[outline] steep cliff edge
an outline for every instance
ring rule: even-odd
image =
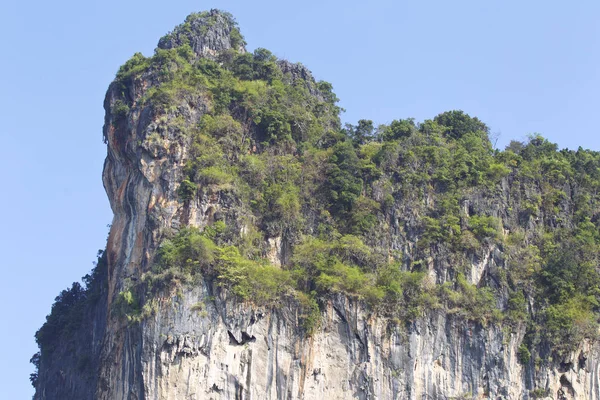
[[[102,178],[114,215],[106,249],[100,256],[95,271],[85,279],[86,289],[76,285],[60,294],[46,323],[36,335],[40,348],[35,399],[457,399],[600,399],[597,335],[600,282],[598,271],[600,204],[600,154],[588,151],[561,151],[537,135],[527,143],[513,142],[503,153],[492,149],[485,124],[457,110],[417,124],[412,120],[399,120],[375,130],[370,120],[360,120],[357,126],[340,127],[338,101],[328,82],[316,82],[306,67],[278,59],[263,48],[249,54],[235,22],[230,14],[214,10],[193,15],[160,40],[153,58],[136,54],[121,68],[106,94],[104,135],[108,151]]]

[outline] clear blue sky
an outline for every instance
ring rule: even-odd
[[[317,78],[332,82],[344,109],[346,123],[365,117],[381,124],[399,118],[427,119],[445,110],[461,109],[481,119],[500,135],[500,148],[513,139],[523,139],[529,133],[538,132],[563,147],[600,149],[598,122],[600,77],[600,2],[579,0],[575,2],[530,0],[424,1],[363,1],[175,1],[25,1],[7,0],[0,5],[0,32],[3,53],[0,64],[0,117],[2,190],[0,204],[3,215],[0,233],[0,305],[2,313],[0,379],[0,398],[13,399],[29,398],[32,392],[27,378],[32,369],[27,360],[37,350],[33,337],[58,293],[90,270],[97,250],[103,248],[112,216],[100,179],[105,150],[101,137],[104,93],[119,66],[138,50],[150,56],[159,38],[183,20],[188,13],[217,7],[234,13],[250,48],[266,47],[280,57],[307,64]]]

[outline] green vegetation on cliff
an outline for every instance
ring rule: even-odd
[[[55,361],[53,355],[54,351],[61,346],[71,349],[76,346],[77,340],[76,336],[86,317],[86,312],[95,307],[102,297],[107,295],[107,262],[106,253],[100,249],[97,256],[97,261],[93,270],[82,278],[83,286],[78,282],[74,282],[71,287],[64,290],[56,297],[50,313],[42,327],[36,332],[35,338],[40,350],[29,360],[36,367],[36,371],[30,375],[31,384],[35,387],[38,377],[38,370],[42,357],[48,365]],[[84,357],[79,358],[77,365],[78,371],[82,376],[85,371],[89,360]]]
[[[244,217],[243,230],[252,234],[239,234],[240,221],[225,215],[217,240],[201,231],[183,230],[165,242],[147,279],[147,288],[157,288],[157,282],[195,283],[194,276],[217,280],[243,299],[263,304],[302,294],[320,302],[332,294],[341,293],[365,300],[374,311],[405,320],[418,318],[425,309],[437,308],[483,323],[529,324],[530,345],[544,343],[560,353],[584,337],[594,336],[599,284],[597,271],[599,154],[587,150],[561,151],[537,134],[526,143],[512,142],[504,152],[493,149],[486,124],[461,111],[450,111],[418,124],[411,118],[376,127],[370,119],[342,127],[331,84],[314,81],[305,67],[277,60],[269,51],[260,48],[252,54],[229,49],[214,59],[195,59],[186,44],[167,50],[159,49],[150,60],[136,55],[116,77],[125,88],[148,73],[158,77],[159,83],[148,90],[143,100],[191,143],[185,177],[179,184],[180,201],[192,202],[207,194],[228,196]],[[182,99],[203,96],[208,110],[195,126],[182,119],[178,112]],[[279,238],[292,248],[281,268],[269,266],[266,260],[268,238]],[[471,285],[467,278],[478,264],[487,272]]]

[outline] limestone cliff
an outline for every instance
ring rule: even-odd
[[[331,167],[318,170],[334,152],[340,128],[335,97],[326,83],[316,81],[304,66],[277,59],[264,52],[246,53],[242,37],[230,14],[214,11],[193,15],[160,41],[153,60],[137,55],[120,70],[106,95],[104,137],[108,145],[103,180],[114,216],[106,249],[90,284],[94,291],[75,299],[80,319],[73,328],[55,327],[62,336],[42,351],[34,399],[454,399],[600,399],[598,349],[591,334],[582,334],[563,349],[540,333],[531,333],[543,306],[535,289],[515,289],[501,279],[511,271],[511,260],[529,260],[507,243],[517,231],[519,243],[533,244],[543,229],[574,229],[583,185],[568,177],[557,180],[564,195],[545,208],[546,181],[520,179],[510,161],[497,179],[458,187],[455,225],[433,229],[423,220],[446,221],[429,212],[440,204],[450,182],[410,186],[400,167],[383,168],[386,157],[401,161],[414,173],[427,170],[417,156],[380,150],[376,164],[383,172],[375,178],[367,177],[368,166],[360,170],[362,184],[345,210],[334,166],[343,169],[340,152]],[[420,290],[434,292],[440,299],[420,304],[415,313],[409,313],[410,300],[401,300],[393,311],[387,296],[376,305],[372,295],[339,283],[325,290],[322,278],[310,288],[316,299],[318,320],[313,329],[306,328],[306,307],[293,287],[266,301],[242,295],[224,271],[214,273],[210,262],[191,280],[170,270],[155,270],[162,245],[188,225],[204,231],[222,221],[228,235],[222,245],[238,245],[253,232],[248,259],[263,259],[284,272],[297,262],[294,250],[309,235],[326,232],[335,224],[373,249],[367,265],[396,261],[399,269],[422,273]],[[260,207],[270,188],[257,197],[261,183],[302,156],[307,160],[315,153],[315,174],[303,163],[301,179],[319,182],[318,189],[301,189],[299,202],[284,202],[286,189],[272,202]],[[523,322],[483,311],[483,318],[452,298],[461,291],[442,290],[452,283],[466,289],[491,288],[493,308],[501,313],[512,310],[511,292],[525,293]],[[281,162],[257,177],[250,174],[261,153]],[[290,100],[273,114],[274,99],[281,99],[291,86],[302,107]],[[493,236],[476,224],[478,214],[501,224]],[[369,144],[361,143],[360,126],[353,131],[359,150],[367,153]],[[208,161],[214,142],[224,151],[217,161]],[[169,272],[169,283],[149,289],[158,278]],[[240,79],[230,84],[225,79],[225,65]],[[586,220],[596,225],[598,209],[590,209]],[[423,136],[438,134],[424,122]],[[325,149],[321,157],[304,143]],[[445,239],[452,235],[461,238],[459,245]],[[388,189],[382,176],[398,186]],[[249,182],[245,192],[237,179]],[[209,141],[204,130],[216,132]],[[530,358],[523,356],[526,341]],[[358,221],[350,227],[341,220]],[[352,231],[354,225],[369,226]]]

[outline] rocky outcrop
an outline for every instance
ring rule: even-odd
[[[343,297],[335,298],[324,307],[322,327],[313,337],[305,337],[295,323],[295,308],[288,305],[272,309],[254,308],[240,304],[204,285],[161,300],[160,310],[156,317],[142,323],[142,363],[143,399],[235,399],[239,398],[274,399],[421,399],[425,398],[440,399],[462,398],[469,399],[533,399],[530,387],[547,388],[548,398],[565,398],[588,399],[599,398],[597,351],[585,342],[571,360],[565,360],[558,369],[531,371],[518,363],[517,351],[523,332],[503,332],[499,327],[485,327],[465,322],[439,312],[432,312],[410,326],[399,326],[387,319],[375,318],[358,304]],[[112,391],[111,398],[126,398],[128,392]]]
[[[378,399],[600,399],[598,347],[586,341],[567,357],[547,365],[520,364],[517,351],[525,333],[525,326],[510,329],[470,322],[441,310],[431,310],[411,324],[376,315],[361,302],[335,295],[322,304],[321,327],[309,337],[298,325],[300,309],[293,300],[269,307],[241,302],[213,281],[162,293],[156,300],[155,314],[132,324],[110,312],[119,294],[148,270],[161,240],[170,232],[186,225],[204,227],[218,216],[232,222],[238,218],[238,204],[222,193],[206,193],[184,202],[177,194],[190,144],[188,138],[180,132],[182,124],[195,127],[210,106],[203,96],[179,98],[173,112],[158,117],[142,99],[157,78],[150,72],[130,81],[126,95],[131,104],[126,118],[114,114],[114,105],[122,96],[123,87],[113,83],[107,92],[104,134],[109,148],[102,176],[114,216],[106,250],[108,267],[107,288],[97,306],[89,310],[86,323],[71,345],[78,350],[69,357],[69,347],[58,349],[51,364],[42,364],[35,398],[41,400],[64,399]],[[188,43],[197,57],[212,57],[241,44],[231,38],[233,26],[229,17],[213,11],[193,17],[159,42],[159,48],[168,49]],[[399,206],[391,212],[391,225],[379,240],[389,248],[410,254],[411,234],[398,226],[399,215],[410,220],[410,211]],[[473,260],[468,278],[477,285],[503,263],[499,249],[491,245]],[[483,207],[494,209],[499,219],[515,218],[513,214],[504,214],[509,195],[505,190],[493,199],[474,194],[464,205],[465,209]],[[447,280],[445,251],[441,247],[428,264],[431,282],[442,283]],[[284,264],[285,240],[271,238],[267,245],[273,264]],[[282,71],[314,83],[309,71],[301,65],[279,62]],[[88,351],[92,373],[83,378],[76,367],[82,351]]]
[[[215,58],[223,52],[231,49],[244,52],[244,43],[231,15],[217,10],[210,10],[212,11],[202,13],[192,14],[186,19],[185,23],[175,28],[175,30],[161,38],[158,44],[158,48],[163,49],[177,48],[185,44],[188,44],[197,57]]]

